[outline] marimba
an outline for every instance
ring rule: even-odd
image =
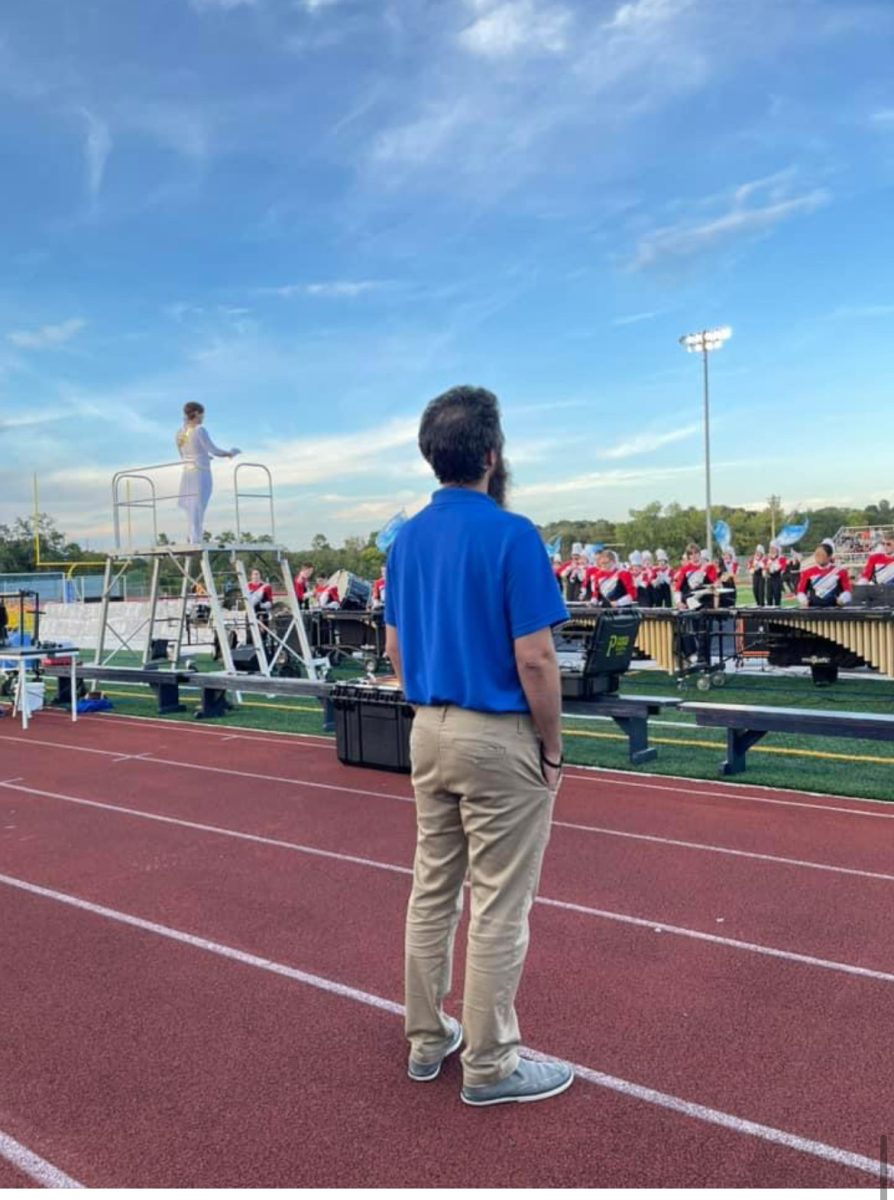
[[[827,682],[835,678],[839,669],[867,666],[894,680],[894,607],[794,608],[747,607],[686,612],[667,609],[643,609],[635,648],[672,675],[685,669],[682,639],[693,634],[700,621],[719,638],[723,623],[732,622],[736,658],[766,657],[772,666],[810,665],[816,682]],[[598,609],[586,604],[569,604],[571,619],[562,629],[566,631],[592,629]]]

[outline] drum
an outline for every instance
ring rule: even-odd
[[[368,582],[345,570],[341,570],[332,575],[328,582],[328,586],[337,590],[340,609],[348,611],[366,610],[370,607],[371,601],[372,585]]]

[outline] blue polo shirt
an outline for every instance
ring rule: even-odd
[[[494,713],[530,711],[515,665],[513,640],[568,619],[541,537],[529,519],[503,510],[487,495],[464,488],[446,487],[434,492],[431,503],[402,527],[389,552],[385,620],[397,630],[405,693],[409,702],[425,705],[453,704],[463,708]]]

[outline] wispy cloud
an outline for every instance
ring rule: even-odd
[[[793,216],[811,213],[831,202],[831,194],[825,188],[814,188],[801,194],[789,195],[791,172],[781,172],[766,179],[752,181],[738,186],[728,195],[725,211],[708,219],[685,220],[653,230],[641,237],[630,266],[634,271],[690,258],[694,255],[714,249],[738,237],[766,232]]]
[[[653,319],[662,314],[667,310],[653,310],[616,318],[611,323],[613,327],[621,327],[636,324]]]
[[[216,10],[229,11],[244,7],[248,8],[257,6],[258,0],[189,0],[190,7],[197,11],[212,11]]]
[[[621,3],[605,26],[609,29],[626,33],[637,34],[652,32],[657,28],[680,17],[686,10],[692,8],[696,0],[630,0]]]
[[[482,14],[459,34],[458,41],[463,48],[474,54],[490,59],[504,59],[526,54],[562,54],[567,48],[572,16],[568,9],[560,6],[539,4],[532,0],[506,0],[496,3],[491,0],[466,0],[467,6]]]
[[[88,193],[94,202],[101,191],[107,161],[113,145],[109,125],[87,109],[82,107],[79,111],[86,124],[86,133],[84,151]]]
[[[43,326],[35,330],[23,330],[8,332],[7,339],[15,346],[26,349],[36,349],[49,348],[63,344],[71,340],[86,324],[85,320],[78,318],[71,318],[58,324]]]
[[[870,123],[877,128],[888,129],[894,129],[894,108],[873,111],[870,115]]]
[[[353,433],[334,436],[299,438],[276,442],[262,448],[262,459],[273,471],[278,485],[307,485],[324,482],[337,484],[340,480],[364,474],[381,474],[383,464],[387,467],[401,453],[415,446],[418,430],[418,417],[396,419],[377,427],[366,428]]]
[[[830,315],[832,319],[865,319],[882,318],[894,316],[894,304],[865,304],[842,306],[834,310]]]
[[[367,280],[354,281],[344,280],[307,283],[299,283],[255,289],[255,294],[276,296],[286,300],[299,296],[316,297],[332,299],[352,298],[385,288],[389,285],[385,281]]]
[[[599,452],[598,457],[604,459],[615,460],[628,458],[652,452],[665,446],[688,439],[699,432],[699,425],[695,423],[668,432],[645,432],[634,435],[612,447]]]

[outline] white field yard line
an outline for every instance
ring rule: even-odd
[[[395,1001],[216,942],[88,901],[82,898],[0,874],[0,884],[90,913],[253,968],[260,969],[339,997],[369,1006],[395,1016],[404,1016],[404,1007]],[[880,1162],[839,1147],[802,1137],[796,1134],[752,1121],[573,1063],[576,1074],[589,1083],[746,1136],[750,1136],[856,1170],[879,1179],[882,1167]],[[542,1059],[547,1057],[539,1051],[523,1048],[526,1057]],[[888,1176],[894,1179],[894,1173],[889,1166]]]
[[[658,784],[633,782],[625,779],[612,777],[610,782],[628,786],[640,787],[650,791],[663,791],[682,794],[691,799],[718,797],[740,801],[810,809],[815,811],[847,814],[852,816],[894,820],[894,804],[874,801],[857,801],[878,805],[875,809],[869,810],[770,798],[746,794],[663,786]],[[190,769],[215,772],[268,782],[281,782],[348,793],[403,801],[413,803],[412,797],[318,782],[299,778],[278,776],[158,757],[149,752],[141,761]],[[0,740],[31,745],[41,745],[70,751],[120,757],[121,752],[14,735],[0,735]],[[601,777],[595,772],[589,775],[566,773],[566,778],[591,783]],[[891,811],[879,811],[884,807]]]
[[[34,1183],[45,1188],[58,1189],[84,1188],[84,1185],[69,1176],[6,1133],[0,1130],[0,1157],[10,1164]]]
[[[894,974],[860,966],[722,936],[646,918],[537,895],[535,904],[661,933],[666,933],[739,951],[887,983],[894,983]],[[411,867],[325,849],[144,811],[26,787],[13,782],[0,785],[8,790],[23,792],[95,809],[216,835],[387,872],[410,876],[414,873]]]

